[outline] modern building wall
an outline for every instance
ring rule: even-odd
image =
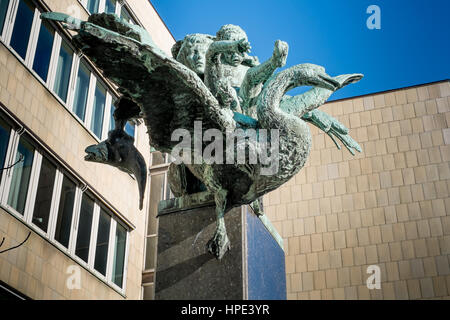
[[[105,208],[112,218],[111,225],[121,225],[128,230],[125,278],[122,288],[113,285],[111,279],[95,271],[94,265],[95,253],[91,247],[89,264],[82,263],[74,254],[74,249],[66,250],[56,244],[51,231],[43,232],[27,219],[10,208],[4,194],[0,206],[0,240],[5,239],[0,251],[21,243],[31,230],[31,236],[21,247],[0,254],[0,280],[33,299],[140,299],[142,295],[142,277],[144,246],[148,205],[148,195],[144,201],[144,209],[140,211],[138,207],[138,191],[136,182],[133,177],[113,167],[84,161],[84,148],[106,138],[107,126],[110,120],[108,113],[110,104],[107,97],[103,132],[100,138],[89,128],[89,124],[77,117],[70,105],[58,97],[50,80],[44,81],[33,69],[33,65],[20,57],[3,34],[0,33],[0,101],[2,111],[10,114],[10,118],[17,120],[17,128],[25,127],[25,134],[31,135],[38,151],[54,160],[58,169],[74,178],[79,185],[78,189],[93,196],[99,208]],[[170,54],[169,48],[174,41],[167,29],[147,0],[133,0],[122,2],[135,20],[146,28],[159,46]],[[82,19],[87,19],[89,13],[80,1],[74,0],[47,0],[33,2],[42,11],[49,11],[65,12],[71,14],[80,13]],[[135,127],[136,145],[149,163],[150,151],[145,125],[137,123]],[[73,271],[70,266],[80,267],[81,288],[70,290],[67,283]],[[109,96],[116,96],[115,87],[102,77],[100,73],[86,61],[95,78],[104,84]],[[69,34],[58,25],[54,25],[56,32],[63,40],[69,41]],[[113,247],[114,235],[110,233],[108,259],[113,259],[114,251]],[[78,210],[72,228],[71,247],[76,239]],[[2,179],[0,193],[6,193],[5,184]],[[112,262],[108,260],[108,274],[111,274]],[[38,180],[36,173],[34,187],[36,191]],[[7,159],[4,165],[13,163],[12,159]],[[98,219],[94,210],[94,224]],[[4,174],[10,175],[14,167]],[[92,239],[97,232],[94,226]],[[28,193],[27,203],[32,201]],[[76,85],[72,77],[71,85]],[[95,246],[95,238],[90,244]],[[58,196],[53,196],[53,202]]]
[[[285,241],[287,289],[288,299],[405,299],[450,298],[450,292],[450,166],[450,81],[439,82],[326,103],[321,109],[335,117],[350,129],[350,135],[362,146],[362,152],[353,157],[345,148],[338,150],[330,138],[316,127],[311,127],[313,139],[311,154],[304,168],[289,182],[264,197],[264,210]],[[381,290],[369,290],[365,283],[371,274],[366,273],[369,265],[379,266],[381,273]]]

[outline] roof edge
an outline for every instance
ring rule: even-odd
[[[396,91],[410,89],[424,86],[436,84],[440,83],[449,82],[450,80],[449,78],[445,79],[444,79],[425,83],[412,85],[410,86],[402,87],[386,90],[360,95],[332,100],[326,102],[325,104],[330,103],[343,101],[353,99],[382,94],[388,93]]]
[[[172,37],[175,42],[177,41],[171,31],[168,27],[164,20],[162,18],[155,6],[153,4],[151,0],[148,0],[150,4],[160,19],[163,24],[166,28],[169,33]]]

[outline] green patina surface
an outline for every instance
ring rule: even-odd
[[[258,199],[288,181],[304,166],[311,148],[311,135],[307,123],[313,124],[328,134],[340,149],[339,139],[350,152],[361,151],[360,147],[349,135],[348,129],[336,119],[317,109],[337,90],[362,78],[362,74],[349,74],[332,77],[326,73],[323,67],[311,64],[300,64],[276,73],[276,69],[285,65],[288,54],[288,44],[279,40],[275,41],[272,57],[262,63],[255,57],[249,56],[250,43],[244,31],[236,25],[224,25],[215,35],[193,34],[176,43],[172,50],[173,59],[158,48],[144,29],[131,25],[114,15],[102,14],[93,14],[86,23],[62,14],[48,13],[41,17],[61,22],[78,33],[73,39],[74,44],[102,70],[105,76],[116,84],[126,103],[120,104],[115,120],[123,123],[131,117],[143,117],[153,148],[164,153],[170,153],[179,143],[171,139],[173,131],[182,127],[194,137],[196,121],[201,121],[203,131],[214,129],[223,133],[238,128],[262,130],[276,129],[279,134],[279,140],[268,139],[267,145],[277,151],[278,170],[272,175],[262,174],[264,167],[261,163],[254,164],[233,162],[225,164],[211,163],[200,157],[200,162],[171,165],[169,172],[171,189],[178,198],[170,202],[161,204],[163,210],[168,210],[170,206],[187,207],[213,201],[216,209],[217,223],[215,235],[208,244],[209,251],[220,259],[230,247],[224,221],[226,210],[250,203],[258,215]],[[291,97],[286,95],[287,91],[299,86],[312,86],[311,90],[299,95]],[[252,146],[259,156],[264,151],[256,140]],[[195,147],[183,151],[192,158],[199,155],[194,153]],[[198,193],[202,188],[208,192],[189,198],[185,197],[190,193]],[[226,151],[225,156],[239,154],[238,148]],[[202,151],[208,143],[202,142]],[[193,184],[198,187],[189,189]]]

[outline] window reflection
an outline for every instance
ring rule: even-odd
[[[83,62],[80,62],[80,64],[77,77],[77,81],[74,100],[73,105],[73,110],[76,115],[83,121],[85,120],[86,107],[89,89],[90,76],[90,72]]]
[[[48,225],[52,200],[53,191],[55,180],[56,172],[56,168],[47,158],[43,157],[41,167],[39,178],[38,186],[34,208],[33,219],[33,223],[46,233],[47,231]]]
[[[88,0],[87,4],[87,8],[90,13],[98,13],[99,11],[99,1],[101,0]]]
[[[106,98],[106,90],[104,86],[97,82],[97,84],[95,92],[93,110],[91,122],[91,129],[98,138],[101,138],[102,131],[105,106]]]
[[[55,80],[54,89],[55,93],[65,102],[67,101],[68,90],[72,65],[72,61],[73,51],[68,45],[65,41],[62,41],[59,55],[57,68]]]
[[[131,15],[128,10],[124,7],[123,8],[122,6],[121,11],[120,17],[126,21],[132,24],[134,24]]]
[[[40,76],[42,80],[46,81],[47,79],[50,62],[53,44],[54,36],[54,30],[47,21],[42,21],[39,34],[33,65],[33,70]]]
[[[100,212],[98,227],[98,230],[96,246],[95,257],[94,268],[102,274],[106,276],[107,261],[109,241],[111,218],[109,214],[102,208]]]
[[[90,245],[91,231],[93,217],[94,201],[88,196],[84,192],[82,199],[82,201],[78,226],[78,233],[77,237],[75,254],[84,261],[88,263]]]
[[[115,14],[116,8],[116,0],[106,0],[105,3],[105,11],[106,13]]]
[[[4,121],[4,120],[0,118],[0,168],[4,168],[5,166],[5,159],[9,141],[11,129],[11,126]],[[2,170],[1,169],[0,174],[0,180],[4,171]]]
[[[71,230],[73,212],[76,189],[76,184],[69,179],[64,175],[61,191],[57,220],[55,234],[55,240],[65,247],[68,248]]]
[[[126,238],[126,230],[123,226],[118,223],[116,229],[115,240],[115,244],[113,264],[112,281],[121,288],[123,285],[123,280],[125,260]]]
[[[20,0],[15,21],[13,28],[13,31],[10,43],[11,47],[24,59],[25,59],[32,26],[33,19],[35,8],[34,4],[29,0]]]
[[[10,188],[8,199],[7,203],[19,213],[23,215],[25,207],[25,204],[28,192],[28,187],[30,179],[34,155],[34,148],[28,140],[28,139],[23,136],[20,139],[16,156],[15,162],[19,161],[20,157],[23,157],[23,161],[19,162],[13,168],[13,173]]]
[[[0,36],[1,36],[3,29],[4,24],[6,17],[8,7],[9,3],[9,0],[0,0]]]

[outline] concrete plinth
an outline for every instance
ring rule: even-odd
[[[159,220],[157,264],[155,287],[155,298],[160,300],[183,299],[201,300],[212,299],[220,300],[225,299],[249,300],[258,299],[286,299],[285,260],[281,239],[264,216],[260,219],[252,212],[250,207],[246,206],[232,209],[225,216],[227,231],[231,244],[231,250],[226,253],[222,259],[218,260],[207,252],[206,245],[213,235],[215,230],[215,207],[209,200],[195,195],[191,195],[186,197],[164,201],[160,204]],[[189,210],[181,210],[180,205],[185,208]]]

